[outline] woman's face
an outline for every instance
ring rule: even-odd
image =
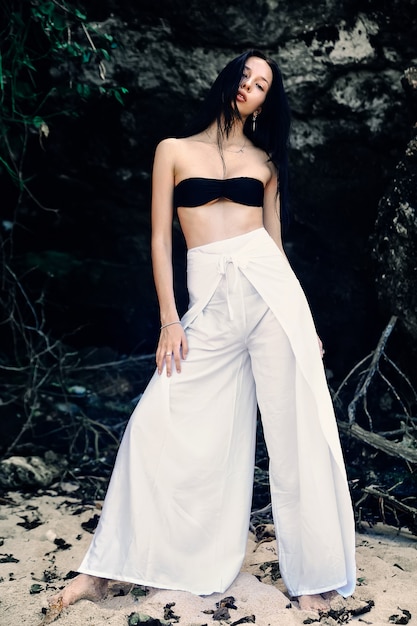
[[[244,119],[256,111],[260,112],[264,101],[272,83],[273,76],[271,68],[266,61],[258,57],[249,57],[246,61],[239,89],[236,98],[236,104],[240,114]]]

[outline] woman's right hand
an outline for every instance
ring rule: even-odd
[[[188,352],[188,344],[185,332],[180,323],[175,323],[167,326],[161,329],[159,340],[156,352],[156,362],[158,374],[162,373],[163,367],[165,361],[167,377],[171,376],[173,365],[173,361],[177,372],[181,373],[181,360],[186,359]]]

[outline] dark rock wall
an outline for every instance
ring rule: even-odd
[[[403,82],[410,106],[411,114],[416,121],[409,141],[396,168],[392,183],[379,204],[377,220],[372,238],[377,290],[379,298],[385,311],[389,311],[399,316],[410,337],[417,339],[417,67],[405,71]]]
[[[411,119],[401,82],[405,70],[416,61],[417,1],[335,0],[304,1],[260,0],[219,1],[143,0],[139,3],[106,1],[87,3],[91,22],[99,31],[112,34],[117,42],[110,62],[106,62],[106,85],[119,84],[129,88],[124,108],[112,100],[96,97],[79,105],[79,117],[53,123],[45,151],[38,155],[34,147],[32,168],[38,173],[32,187],[46,205],[59,209],[58,214],[27,210],[24,216],[25,230],[19,235],[18,248],[23,266],[37,266],[41,274],[48,277],[50,320],[56,334],[83,327],[71,340],[75,345],[107,344],[123,352],[154,350],[159,320],[150,267],[149,238],[150,173],[154,149],[160,138],[176,134],[191,114],[226,61],[249,47],[258,47],[274,57],[281,67],[293,114],[291,161],[291,192],[294,220],[286,239],[287,250],[312,305],[318,328],[326,344],[328,364],[339,379],[353,364],[372,349],[393,307],[390,289],[380,276],[376,290],[369,237],[373,234],[378,202],[389,186],[395,166],[410,138]],[[92,85],[102,84],[95,64],[78,67],[77,79]],[[181,235],[175,227],[177,278],[184,277],[184,252]],[[402,290],[410,292],[408,270],[401,274]],[[407,324],[407,333],[417,338],[416,323]],[[180,306],[186,307],[185,290],[179,289]],[[406,237],[416,230],[415,220],[409,223]],[[405,258],[411,252],[403,246]],[[377,257],[386,254],[380,247]],[[377,296],[385,303],[380,308]]]

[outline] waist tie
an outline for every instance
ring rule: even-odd
[[[232,305],[230,299],[230,293],[236,291],[238,283],[238,273],[240,269],[245,269],[248,263],[248,259],[241,256],[227,255],[220,255],[218,262],[218,272],[225,278],[226,286],[226,297],[230,321],[234,319],[234,314]],[[233,282],[231,285],[228,273],[229,266],[233,268]]]

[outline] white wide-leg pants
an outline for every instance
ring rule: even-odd
[[[270,461],[271,498],[279,548],[280,570],[291,596],[335,590],[349,596],[355,584],[354,531],[353,515],[337,430],[311,315],[303,293],[287,262],[264,228],[248,234],[190,250],[188,254],[188,284],[191,305],[183,320],[189,343],[189,354],[179,374],[154,376],[134,412],[122,440],[98,528],[79,572],[161,588],[182,589],[201,595],[226,590],[238,573],[245,554],[252,494],[256,425],[256,408],[259,404]]]

